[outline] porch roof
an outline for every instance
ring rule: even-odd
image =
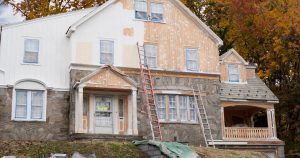
[[[220,99],[224,101],[228,101],[228,100],[232,101],[237,100],[243,100],[260,101],[264,101],[278,103],[278,99],[273,93],[265,84],[262,80],[257,77],[255,77],[247,80],[247,84],[237,84],[221,83],[220,92]]]
[[[81,86],[84,88],[95,88],[114,89],[137,89],[137,83],[120,70],[115,67],[111,65],[106,65],[96,70],[90,74],[84,77],[78,82],[74,85],[74,88]]]

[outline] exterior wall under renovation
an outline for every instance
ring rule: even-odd
[[[159,94],[174,95],[175,93],[178,95],[184,95],[193,96],[191,87],[199,85],[202,91],[202,94],[206,95],[207,104],[205,106],[214,139],[220,140],[222,136],[221,129],[221,120],[220,116],[221,113],[219,103],[219,81],[217,77],[213,76],[189,75],[190,74],[163,73],[165,72],[153,71],[153,85],[155,90],[155,94],[161,95]],[[196,145],[204,145],[204,139],[202,133],[201,128],[199,123],[183,123],[178,121],[176,122],[167,122],[161,123],[162,129],[162,136],[165,141],[176,141],[183,142]],[[144,94],[142,90],[140,76],[138,71],[135,72],[133,71],[128,72],[124,71],[139,84],[138,97],[138,123],[139,135],[140,135],[146,138],[151,138],[151,133],[147,112],[146,106],[144,105],[145,99]]]

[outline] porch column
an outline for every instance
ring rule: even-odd
[[[133,128],[132,126],[133,130],[133,135],[138,135],[137,119],[137,90],[135,89],[133,90],[132,91],[132,116],[133,118],[132,117]]]
[[[76,99],[75,100],[75,133],[83,133],[83,87],[79,86],[76,90],[75,95]]]
[[[275,109],[270,109],[271,113],[272,128],[273,136],[273,138],[277,138],[276,124],[275,117]]]
[[[276,138],[277,136],[276,131],[275,116],[274,109],[267,109],[267,115],[268,123],[268,127],[270,131],[270,134],[271,138]]]
[[[221,107],[220,111],[221,109],[221,123],[222,135],[223,139],[224,139],[226,135],[225,134],[225,124],[224,111],[224,107]]]

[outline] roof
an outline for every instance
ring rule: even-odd
[[[219,46],[223,45],[223,41],[204,23],[179,0],[168,0],[170,1],[182,11],[188,15],[197,25],[208,33],[208,34],[218,45]],[[71,37],[72,33],[76,31],[77,27],[78,27],[85,22],[91,18],[95,15],[116,2],[120,0],[109,0],[102,5],[98,7],[94,10],[74,23],[70,26],[66,33],[67,37]]]
[[[232,48],[225,53],[220,56],[219,59],[220,62],[224,62],[224,61],[229,55],[234,54],[240,61],[246,65],[248,65],[248,61],[247,63],[243,58],[244,57],[241,57],[237,51],[234,49]]]
[[[247,84],[235,84],[225,83],[221,83],[220,90],[220,99],[224,101],[244,100],[253,101],[263,101],[276,102],[276,104],[279,100],[274,94],[265,84],[261,79],[256,76],[257,77],[253,78],[247,80]]]

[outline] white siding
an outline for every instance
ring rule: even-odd
[[[32,79],[39,80],[45,83],[47,87],[51,87],[61,89],[67,89],[69,86],[69,73],[68,68],[70,61],[70,43],[65,34],[69,26],[84,15],[91,11],[91,9],[87,9],[85,10],[63,14],[58,16],[46,17],[38,20],[34,20],[9,26],[3,27],[2,35],[0,61],[0,70],[3,70],[5,75],[0,83],[2,85],[13,85],[18,81],[24,79]],[[30,37],[39,39],[40,41],[39,64],[36,65],[32,64],[22,64],[24,51],[24,37]]]

